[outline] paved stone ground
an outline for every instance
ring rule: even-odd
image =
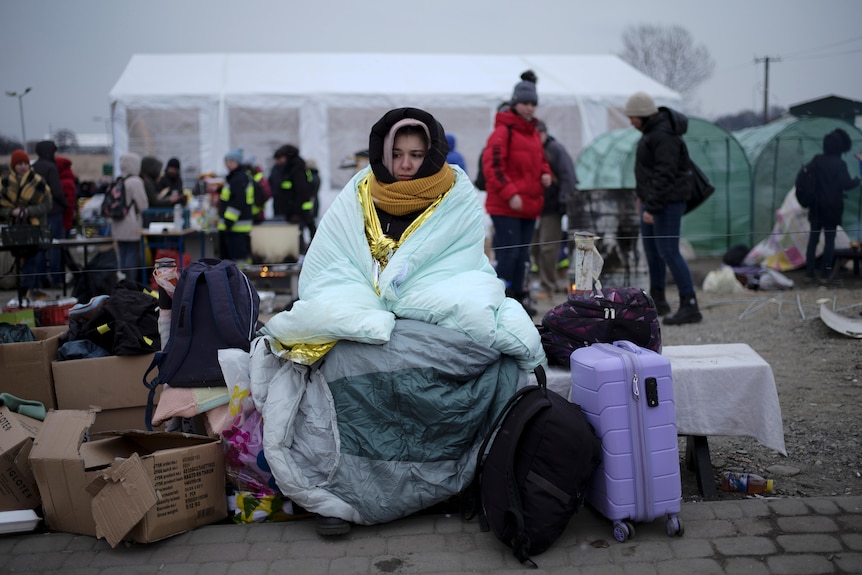
[[[113,549],[102,539],[61,533],[37,533],[0,536],[0,573],[20,575],[36,574],[91,575],[174,575],[355,574],[418,573],[439,574],[528,572],[493,534],[481,532],[476,521],[465,521],[455,514],[424,514],[376,526],[356,526],[348,536],[326,539],[316,536],[313,519],[281,523],[235,525],[228,523],[206,526],[156,543],[123,545]],[[664,518],[636,525],[636,536],[622,544],[613,539],[611,523],[590,508],[584,508],[574,517],[565,533],[548,551],[534,558],[539,568],[532,573],[623,575],[756,574],[793,575],[862,573],[862,497],[785,499],[752,498],[743,500],[683,504],[680,515],[685,530],[681,538],[666,535]]]

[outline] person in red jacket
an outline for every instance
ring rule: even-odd
[[[59,173],[63,194],[67,200],[67,205],[63,213],[63,228],[67,236],[69,231],[74,228],[77,204],[77,189],[78,185],[77,178],[72,169],[72,160],[64,156],[56,155],[55,162]]]
[[[494,130],[489,137],[482,158],[482,169],[485,176],[487,196],[485,206],[494,226],[493,239],[497,274],[506,284],[507,295],[519,300],[529,312],[529,290],[525,283],[526,268],[529,263],[529,248],[536,222],[542,211],[544,199],[544,188],[552,184],[552,173],[546,158],[534,116],[538,101],[536,86],[537,78],[533,71],[529,70],[521,74],[521,81],[515,85],[511,100],[502,106],[496,116]]]

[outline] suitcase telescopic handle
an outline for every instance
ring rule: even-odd
[[[614,346],[624,349],[633,353],[640,353],[642,349],[636,344],[630,341],[626,340],[618,340],[613,342]]]

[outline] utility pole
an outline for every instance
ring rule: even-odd
[[[779,62],[781,58],[766,56],[759,58],[755,58],[755,63],[764,62],[765,66],[764,92],[763,107],[763,124],[765,125],[768,121],[768,103],[769,81],[769,66],[770,62]]]

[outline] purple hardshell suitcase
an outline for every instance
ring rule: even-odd
[[[614,523],[614,537],[621,543],[634,536],[634,522],[648,522],[666,514],[668,536],[682,535],[682,525],[678,516],[681,506],[681,483],[675,409],[670,359],[628,341],[617,341],[612,344],[600,343],[574,350],[570,357],[572,383],[571,401],[580,405],[602,442],[603,461],[594,474],[586,495],[587,502]]]

